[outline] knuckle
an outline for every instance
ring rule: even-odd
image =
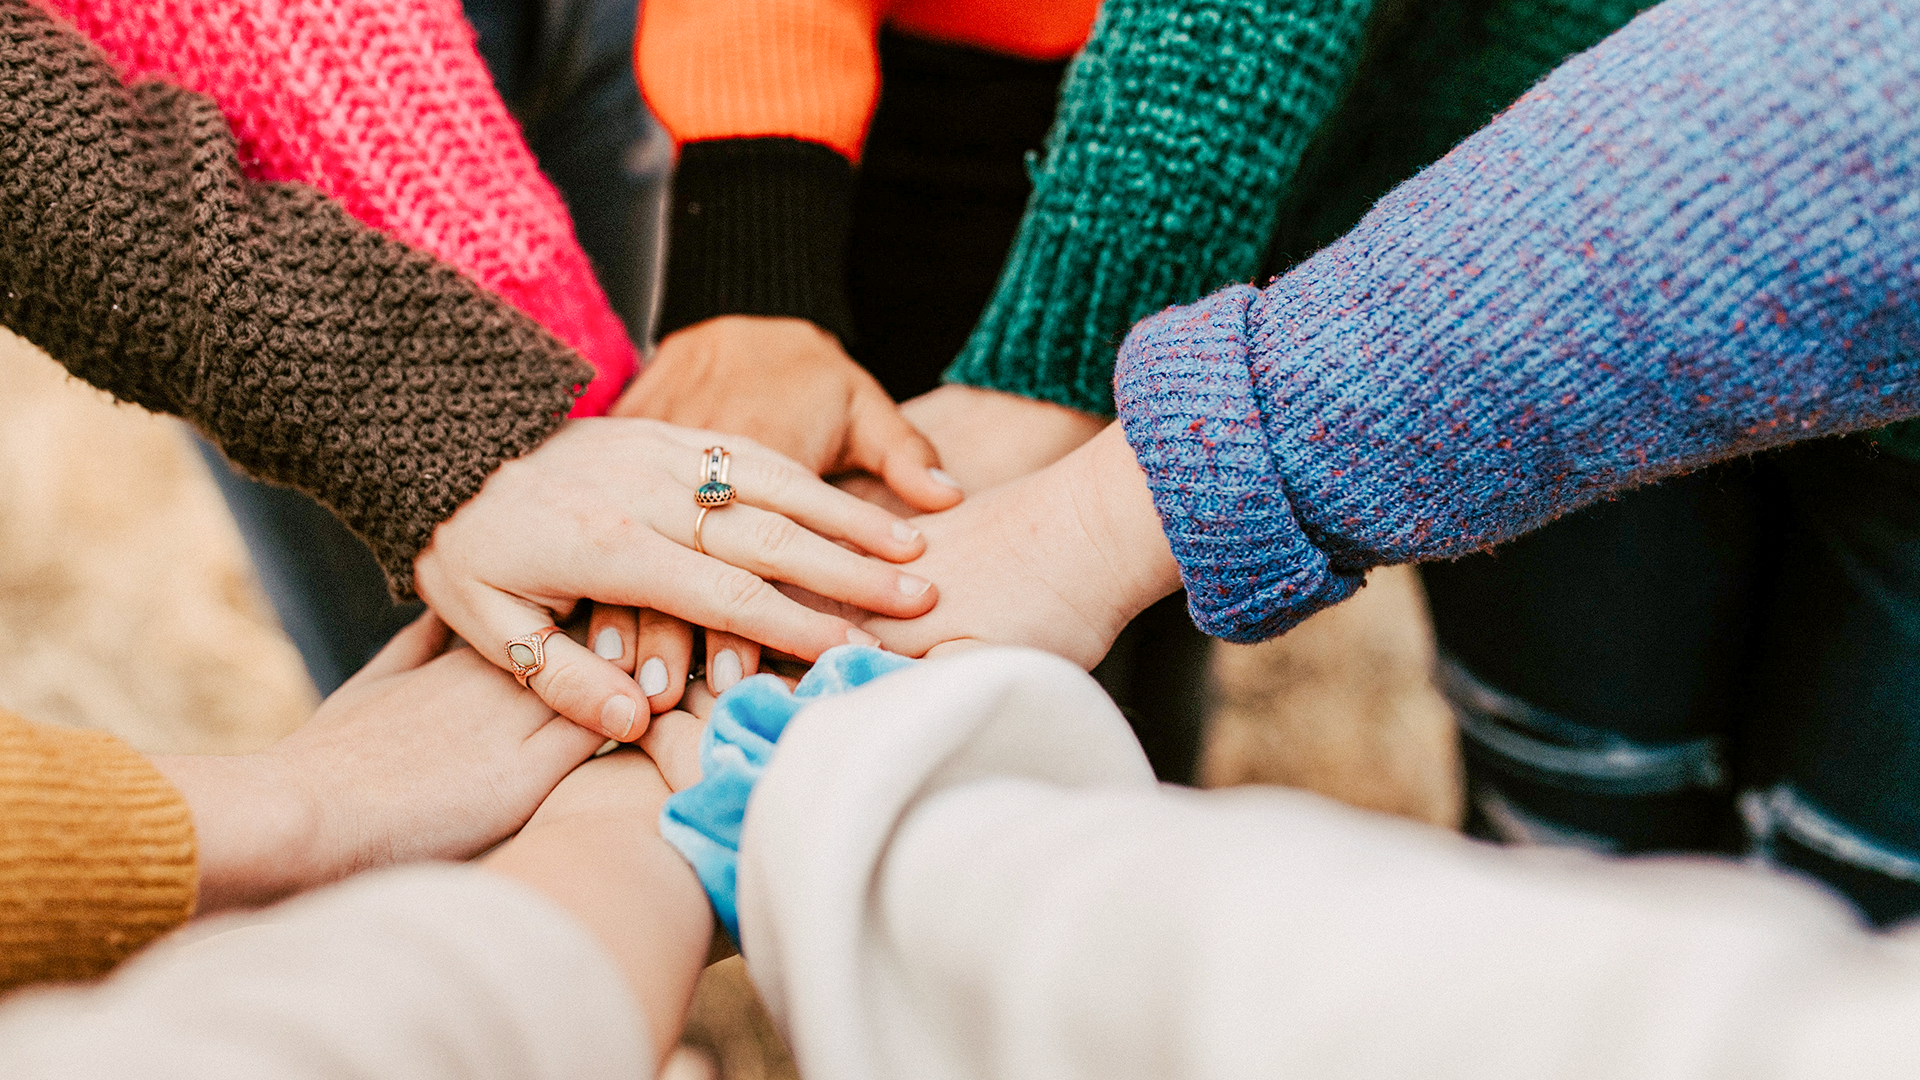
[[[761,556],[769,561],[776,561],[787,554],[799,540],[801,530],[793,521],[781,515],[766,514],[754,523],[754,540]]]
[[[715,583],[715,592],[720,608],[737,616],[751,610],[762,598],[768,587],[764,581],[747,571],[729,567]]]

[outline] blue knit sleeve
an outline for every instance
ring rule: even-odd
[[[914,662],[909,659],[866,646],[843,646],[827,651],[791,692],[775,675],[760,675],[745,679],[722,695],[715,705],[700,743],[701,781],[669,797],[661,812],[660,833],[694,868],[722,924],[735,941],[739,941],[736,889],[739,844],[747,805],[756,781],[771,761],[775,747],[788,722],[811,701],[845,692]]]
[[[1670,0],[1563,67],[1451,154],[1382,199],[1354,231],[1264,290],[1231,289],[1140,323],[1123,346],[1115,390],[1129,440],[1143,463],[1202,628],[1235,641],[1270,637],[1352,591],[1367,566],[1464,554],[1509,538],[1620,489],[1791,440],[1870,427],[1920,412],[1920,57],[1920,9],[1904,0]]]

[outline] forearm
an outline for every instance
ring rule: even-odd
[[[1449,157],[1387,197],[1354,232],[1264,291],[1238,288],[1142,323],[1125,345],[1117,385],[1129,439],[1142,458],[1204,629],[1242,641],[1271,635],[1354,590],[1368,565],[1460,554],[1501,541],[1626,486],[1792,440],[1873,426],[1920,410],[1920,374],[1911,343],[1920,326],[1909,270],[1920,249],[1906,148],[1919,136],[1920,19],[1874,0],[1810,7],[1673,0],[1560,70]]]
[[[439,262],[375,233],[305,186],[254,183],[241,174],[234,142],[217,108],[203,97],[153,83],[125,90],[104,58],[25,0],[3,0],[0,16],[11,36],[0,60],[0,126],[15,133],[0,194],[0,318],[83,378],[131,402],[188,418],[249,473],[306,491],[334,510],[379,556],[398,592],[409,590],[412,558],[497,465],[536,446],[557,427],[590,371],[536,325]]]
[[[627,983],[661,1057],[676,1044],[695,983],[705,965],[714,925],[711,908],[693,869],[650,825],[667,793],[662,785],[644,807],[623,807],[616,813],[578,813],[538,819],[481,863],[490,872],[516,880],[556,903],[592,934]]]
[[[922,664],[796,716],[753,794],[741,847],[742,945],[770,1007],[792,1035],[803,1072],[855,1079],[917,1075],[1092,1077],[1435,1076],[1483,1077],[1828,1074],[1838,1052],[1851,1065],[1908,1060],[1915,1041],[1899,1017],[1920,977],[1904,944],[1868,939],[1835,902],[1811,889],[1726,866],[1536,859],[1291,791],[1183,792],[1154,785],[1123,719],[1086,676],[1030,651],[996,650]]]
[[[987,310],[947,378],[970,385],[1021,394],[1097,414],[1111,415],[1113,344],[1135,321],[1169,304],[1185,302],[1257,273],[1273,230],[1275,214],[1309,139],[1338,101],[1357,55],[1372,0],[1218,0],[1200,5],[1169,0],[1106,3],[1091,38],[1071,70],[1021,229]]]
[[[431,254],[533,319],[599,369],[578,402],[584,415],[602,413],[633,371],[636,354],[576,238],[568,212],[493,85],[458,5],[444,0],[231,0],[214,10],[183,0],[46,0],[109,55],[127,82],[160,79],[217,101],[244,151],[240,166],[251,180],[308,183],[340,204],[351,217],[411,247]],[[471,385],[484,395],[484,379]]]
[[[0,1073],[17,1080],[76,1076],[166,1075],[225,1080],[271,1076],[392,1076],[420,1080],[628,1080],[652,1075],[658,1061],[622,979],[596,941],[555,904],[516,883],[475,868],[444,865],[380,872],[256,914],[217,921],[181,948],[163,948],[137,960],[104,984],[18,999],[0,1008]]]

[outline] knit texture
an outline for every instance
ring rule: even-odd
[[[565,205],[541,172],[490,79],[455,0],[45,0],[114,58],[127,82],[159,78],[213,97],[238,136],[240,161],[253,180],[305,182],[338,199],[351,215],[398,240],[436,255],[538,321],[594,365],[598,373],[575,408],[582,416],[604,413],[634,370],[636,354],[575,238]]]
[[[665,128],[682,144],[717,139],[781,137],[822,144],[857,164],[881,87],[877,40],[883,23],[910,35],[1029,59],[1056,60],[1070,55],[1086,38],[1098,0],[651,0],[643,5],[635,47],[635,70],[648,103]]]
[[[189,419],[249,473],[311,493],[367,542],[385,568],[396,595],[410,596],[412,561],[442,521],[473,495],[496,466],[533,448],[556,428],[591,370],[535,324],[441,262],[365,228],[311,187],[250,182],[240,171],[234,141],[217,107],[205,97],[158,83],[123,88],[105,58],[27,0],[0,0],[0,317],[79,376],[127,400]]]
[[[1560,69],[1480,133],[1380,202],[1355,230],[1263,291],[1238,287],[1143,322],[1123,347],[1115,385],[1129,440],[1143,463],[1202,628],[1237,641],[1269,637],[1354,591],[1368,566],[1459,554],[1487,547],[1623,488],[1792,440],[1864,428],[1920,412],[1920,163],[1920,14],[1896,0],[1842,0],[1810,7],[1765,0],[1671,0]]]
[[[1276,273],[1342,236],[1381,197],[1468,137],[1571,55],[1595,45],[1653,4],[1654,0],[1405,0],[1383,8],[1369,29],[1367,44],[1348,94],[1303,157],[1297,178],[1280,210],[1274,238]]]
[[[84,979],[100,975],[150,941],[186,921],[193,911],[197,887],[195,838],[189,809],[180,794],[141,756],[115,738],[99,733],[40,727],[0,711],[0,990],[35,982]]]
[[[1094,413],[1112,413],[1111,360],[1115,346],[1132,323],[1169,303],[1190,301],[1218,287],[1254,277],[1268,248],[1278,206],[1313,132],[1335,107],[1357,56],[1372,0],[1110,0],[1069,75],[1022,229],[987,308],[947,379],[1034,397]]]
[[[698,141],[683,148],[674,181],[668,229],[669,246],[659,330],[661,337],[720,314],[803,317],[845,341],[851,339],[851,318],[846,299],[846,257],[854,178],[849,161],[826,146],[787,137]]]

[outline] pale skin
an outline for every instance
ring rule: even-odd
[[[958,508],[914,521],[928,538],[927,553],[905,567],[939,583],[942,602],[925,616],[904,620],[873,616],[862,623],[891,650],[918,657],[953,643],[973,641],[1041,648],[1090,668],[1103,657],[1122,628],[1146,607],[1180,588],[1179,569],[1164,533],[1144,473],[1117,423],[1049,467],[970,499]]]
[[[958,385],[946,385],[897,407],[833,337],[805,320],[722,315],[665,338],[647,369],[614,407],[614,415],[649,416],[721,432],[744,432],[826,475],[844,474],[839,486],[900,515],[951,508],[962,492],[982,492],[1053,463],[1100,432],[1105,421],[1090,414],[1010,394]],[[694,652],[693,626],[655,611],[596,604],[588,637],[597,652],[630,673],[658,711],[680,700]],[[747,636],[709,627],[703,636],[707,688],[719,693],[758,669],[763,645]]]
[[[603,742],[601,736],[566,720],[468,648],[445,652],[450,632],[430,614],[409,627],[321,706],[309,723],[269,749],[250,755],[155,757],[153,763],[183,795],[192,815],[199,848],[199,913],[259,906],[367,869],[416,860],[470,858],[522,827],[551,790]]]
[[[698,456],[715,436],[642,419],[572,421],[532,453],[499,466],[475,497],[436,529],[431,543],[415,560],[415,586],[428,605],[493,663],[507,668],[506,643],[564,620],[582,599],[650,609],[719,629],[809,659],[838,644],[873,640],[846,619],[797,605],[767,583],[781,581],[866,610],[907,618],[930,609],[938,597],[926,580],[888,565],[918,557],[925,541],[899,517],[829,486],[797,463],[742,437],[728,440],[738,501],[710,515],[701,533],[706,555],[693,550]],[[546,639],[545,663],[527,685],[559,713],[611,739],[630,740],[643,731],[650,715],[671,703],[670,689],[644,695],[625,666],[557,634]]]

